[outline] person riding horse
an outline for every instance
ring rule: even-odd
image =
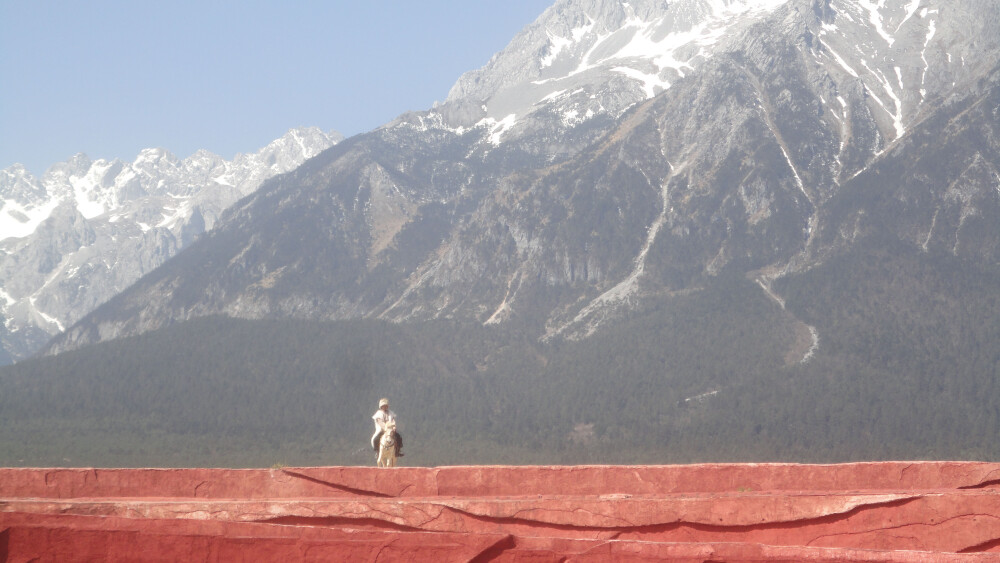
[[[379,402],[379,408],[372,417],[375,424],[375,433],[372,437],[371,442],[373,449],[376,453],[379,451],[379,444],[382,434],[385,430],[387,425],[390,421],[395,424],[396,416],[394,412],[389,409],[389,402],[387,398],[382,398]],[[396,443],[396,453],[397,457],[402,457],[402,435],[395,429]]]

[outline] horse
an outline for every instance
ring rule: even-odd
[[[386,424],[385,432],[383,432],[379,442],[379,452],[377,462],[378,467],[395,467],[397,458],[396,453],[396,445],[395,422],[390,422]]]

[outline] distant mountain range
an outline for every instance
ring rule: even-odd
[[[472,434],[506,452],[544,442],[544,431],[566,432],[572,445],[635,448],[651,435],[658,449],[687,459],[815,454],[814,460],[867,455],[983,455],[1000,422],[990,404],[1000,393],[992,381],[1000,366],[1000,70],[1000,2],[957,3],[938,0],[559,0],[482,68],[461,76],[444,103],[346,140],[272,180],[220,214],[213,228],[167,262],[61,332],[45,350],[54,366],[75,349],[102,373],[123,369],[121,346],[171,346],[204,355],[205,377],[235,382],[243,371],[276,394],[288,393],[321,414],[318,399],[289,383],[302,376],[333,398],[332,423],[343,429],[366,417],[358,402],[391,390],[409,398],[413,428],[435,429],[438,445]],[[247,363],[276,324],[298,337],[267,355],[268,377]],[[380,351],[399,346],[411,361],[365,356],[344,341],[353,332],[369,335]],[[167,373],[141,366],[133,385],[173,385]],[[257,409],[288,429],[297,413],[274,411],[263,397]],[[227,349],[241,368],[217,363],[220,349]],[[305,346],[312,332],[334,339]],[[466,428],[452,421],[451,408],[462,411]]]
[[[231,162],[202,149],[183,161],[164,149],[144,149],[133,162],[93,160],[82,154],[52,166],[40,179],[33,176],[22,166],[16,164],[0,172],[0,303],[4,317],[0,360],[19,360],[36,352],[47,340],[156,267],[213,226],[224,209],[255,190],[266,179],[288,171],[341,140],[341,136],[314,128],[294,129],[255,153],[237,155]]]
[[[557,2],[481,70],[462,76],[441,107],[407,115],[371,133],[355,137],[293,172],[270,182],[220,219],[219,228],[188,253],[66,332],[53,351],[100,341],[211,313],[250,318],[289,316],[316,319],[382,318],[400,322],[449,316],[493,324],[520,318],[541,338],[584,338],[606,321],[641,305],[644,296],[696,291],[724,268],[735,268],[752,278],[780,305],[771,281],[815,267],[879,228],[922,248],[939,247],[978,262],[997,264],[996,246],[981,237],[995,231],[998,160],[989,132],[997,66],[996,3],[966,8],[925,1],[741,1],[619,2]],[[900,202],[890,210],[876,207],[875,194]]]

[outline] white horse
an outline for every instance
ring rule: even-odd
[[[396,453],[396,445],[395,422],[388,422],[379,442],[379,452],[377,462],[378,467],[395,467],[397,458]]]

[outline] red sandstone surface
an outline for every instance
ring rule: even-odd
[[[969,562],[1000,561],[1000,464],[964,462],[891,462],[826,465],[772,464],[713,464],[678,466],[473,467],[401,468],[324,467],[269,469],[0,469],[0,561],[249,561],[436,561],[556,562],[639,561]]]

